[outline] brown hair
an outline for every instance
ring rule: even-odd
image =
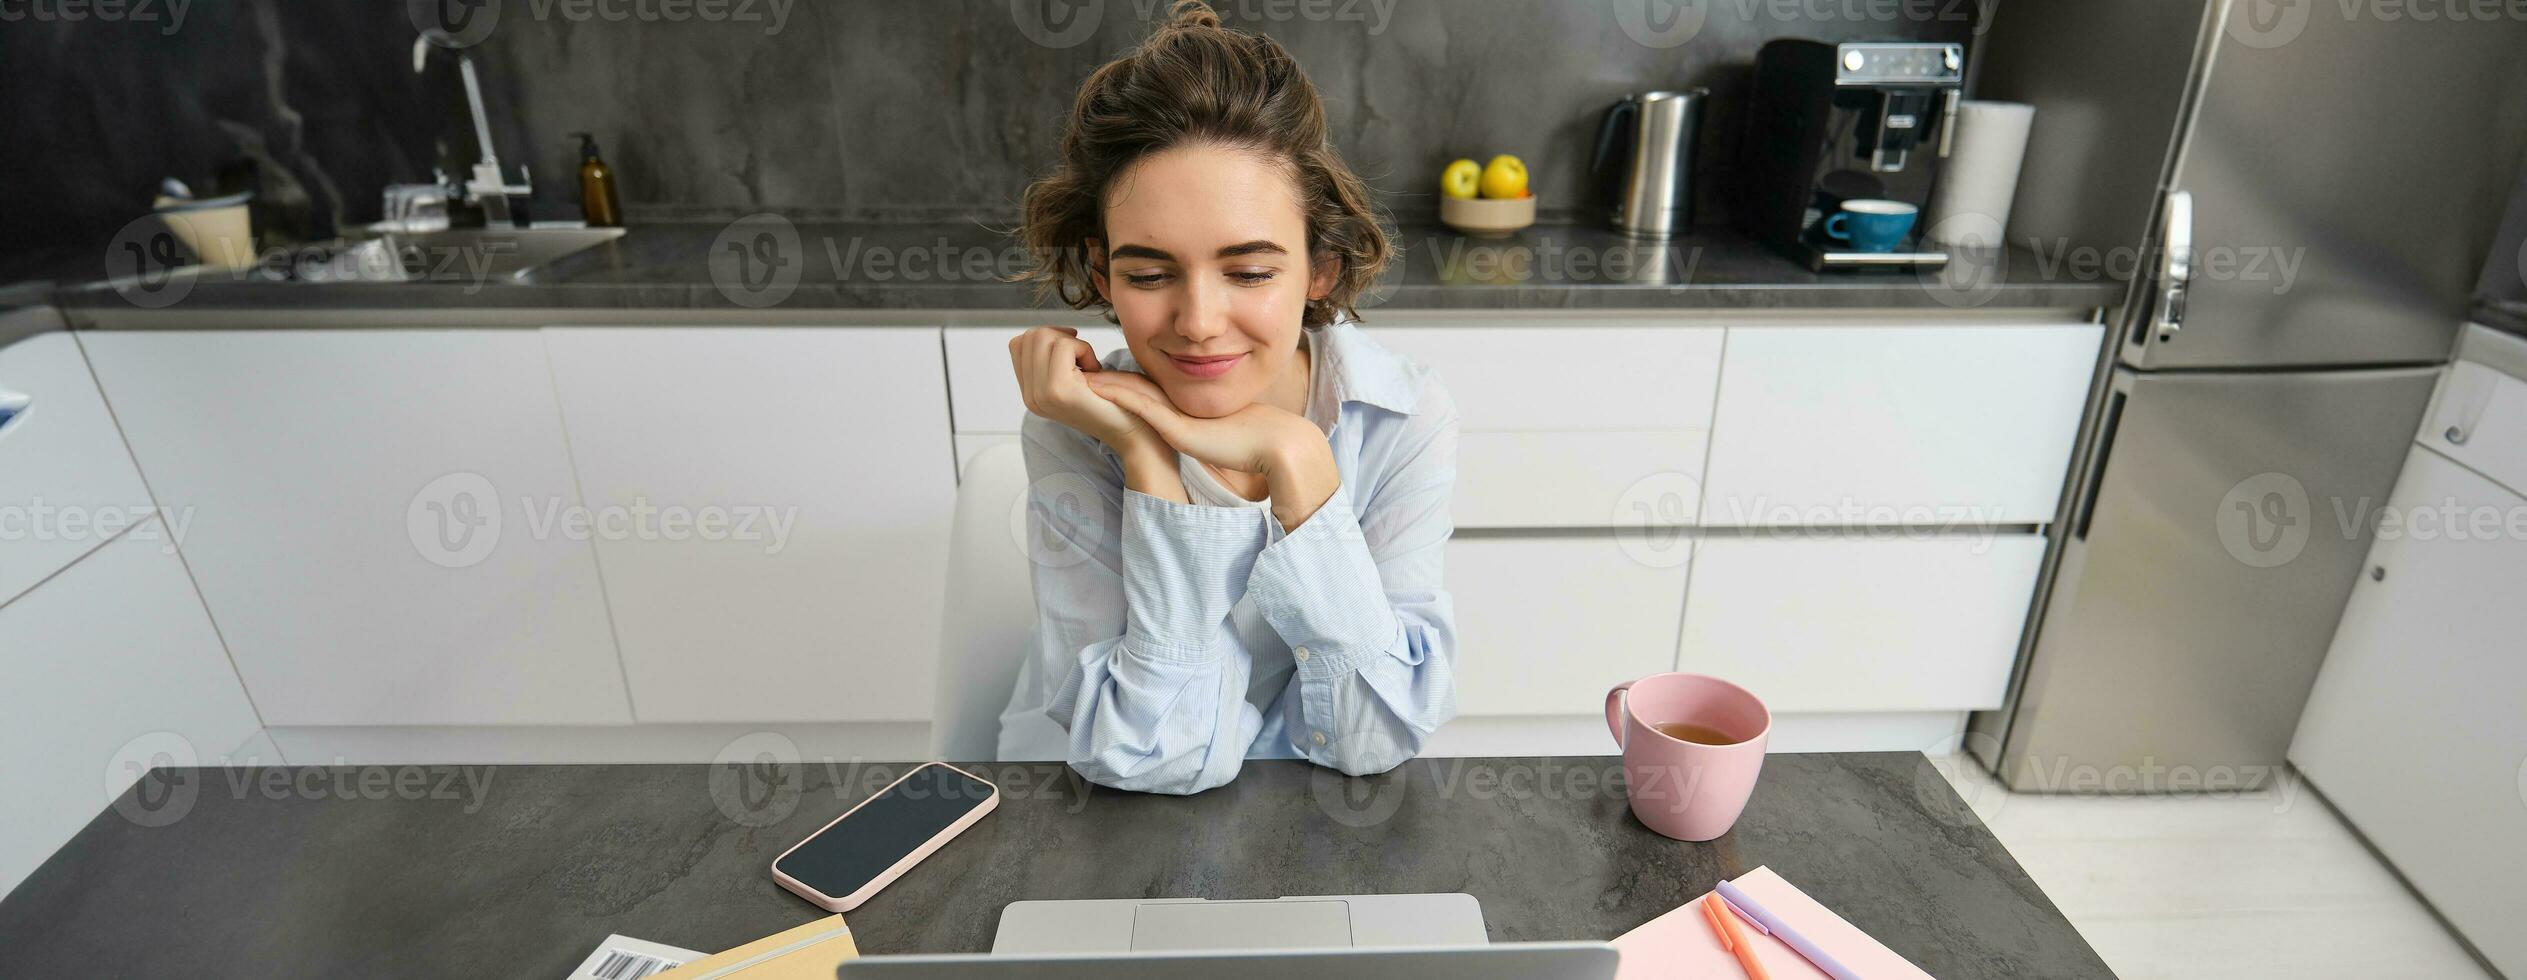
[[[1073,309],[1097,309],[1113,322],[1112,306],[1095,290],[1085,240],[1104,237],[1105,192],[1117,176],[1143,157],[1180,144],[1204,142],[1265,153],[1290,173],[1307,222],[1309,266],[1329,256],[1340,263],[1336,281],[1324,300],[1309,300],[1302,324],[1315,328],[1355,313],[1353,304],[1387,265],[1393,250],[1366,185],[1345,165],[1328,141],[1322,101],[1287,50],[1268,37],[1225,27],[1204,0],[1177,0],[1163,25],[1131,52],[1096,69],[1078,92],[1055,170],[1028,185],[1018,235],[1034,264],[1017,279],[1037,282],[1038,299],[1054,294]]]

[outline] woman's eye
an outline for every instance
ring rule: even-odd
[[[1259,272],[1231,272],[1231,277],[1240,283],[1252,285],[1267,282],[1276,277],[1277,273],[1270,271],[1263,271]]]
[[[1160,284],[1168,277],[1166,273],[1145,273],[1143,274],[1126,274],[1125,279],[1128,284],[1139,287],[1148,287]]]

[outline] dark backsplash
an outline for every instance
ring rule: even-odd
[[[471,36],[504,160],[533,166],[540,216],[576,217],[576,130],[594,131],[614,168],[632,221],[772,211],[838,220],[1010,218],[1023,185],[1051,161],[1066,109],[1089,71],[1134,44],[1165,11],[1162,0],[472,0]],[[428,179],[439,134],[461,132],[462,102],[445,58],[420,75],[410,65],[417,24],[469,0],[138,0],[121,19],[50,20],[29,15],[0,24],[0,139],[0,249],[62,248],[103,241],[145,210],[162,176],[205,182],[222,161],[259,156],[305,194],[316,234],[376,219],[384,184]],[[1736,111],[1754,49],[1771,38],[1971,40],[1974,19],[1996,0],[1214,0],[1226,22],[1270,34],[1292,49],[1326,99],[1333,140],[1400,219],[1434,215],[1436,176],[1450,159],[1513,152],[1529,162],[1543,210],[1566,215],[1590,211],[1589,145],[1601,107],[1627,91],[1707,85],[1715,92],[1701,143],[1706,222],[1726,203],[1719,186],[1743,120]]]

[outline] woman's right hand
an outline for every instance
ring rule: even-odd
[[[1123,457],[1164,444],[1147,424],[1089,388],[1084,374],[1103,370],[1090,344],[1078,338],[1075,328],[1039,325],[1012,339],[1009,345],[1013,366],[1026,408],[1032,413],[1070,427],[1101,442]]]

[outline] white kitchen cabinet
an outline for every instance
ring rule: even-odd
[[[2435,393],[2433,406],[2421,429],[2418,442],[2505,485],[2527,489],[2527,382],[2479,363],[2461,360],[2452,364]],[[2527,349],[2527,342],[2511,341],[2505,346]]]
[[[600,534],[594,540],[635,714],[640,722],[926,721],[940,636],[947,529],[956,484],[938,332],[905,328],[549,328],[544,333],[581,490],[592,507],[627,512],[644,507],[725,521],[718,533]]]
[[[2052,519],[2099,351],[2100,326],[2073,324],[1930,326],[1733,326],[1729,332],[1701,521],[1708,526],[1938,526],[2049,523]]]
[[[2289,750],[2289,758],[2416,888],[2502,972],[2527,977],[2527,934],[2516,928],[2527,899],[2527,727],[2527,604],[2519,601],[2520,584],[2527,583],[2527,498],[2426,448],[2415,448],[2391,496],[2364,574],[2358,579]],[[2512,403],[2509,412],[2486,417],[2494,428],[2527,431],[2527,405]]]
[[[0,768],[0,894],[5,894],[101,812],[151,765],[215,765],[258,734],[260,726],[179,558],[151,519],[0,608],[0,745],[9,746],[9,762]],[[180,818],[189,798],[179,787],[129,817],[142,827]]]
[[[541,338],[535,330],[361,330],[101,331],[83,335],[99,380],[164,511],[191,518],[181,545],[244,682],[270,726],[620,724],[631,720],[592,548],[570,531],[580,506]]]
[[[1455,611],[1459,648],[1455,674],[1460,717],[1553,715],[1601,718],[1604,695],[1614,684],[1670,669],[1693,541],[1673,531],[1654,529],[1639,533],[1560,536],[1457,536],[1446,547],[1446,580]]]
[[[1699,504],[1724,332],[1721,328],[1592,318],[1564,326],[1369,328],[1371,338],[1438,373],[1461,412],[1459,473],[1451,514],[1460,528],[1672,527],[1691,524]]]
[[[58,331],[34,335],[0,350],[0,401],[25,407],[0,429],[0,602],[7,602],[153,513],[151,498],[100,395],[73,335]]]
[[[1775,712],[1901,712],[1956,711],[1997,707],[2002,702],[2045,544],[2039,535],[2023,533],[1936,536],[1902,533],[1872,535],[1759,531],[1703,539],[1697,547],[1675,669],[1728,677],[1758,694]]]

